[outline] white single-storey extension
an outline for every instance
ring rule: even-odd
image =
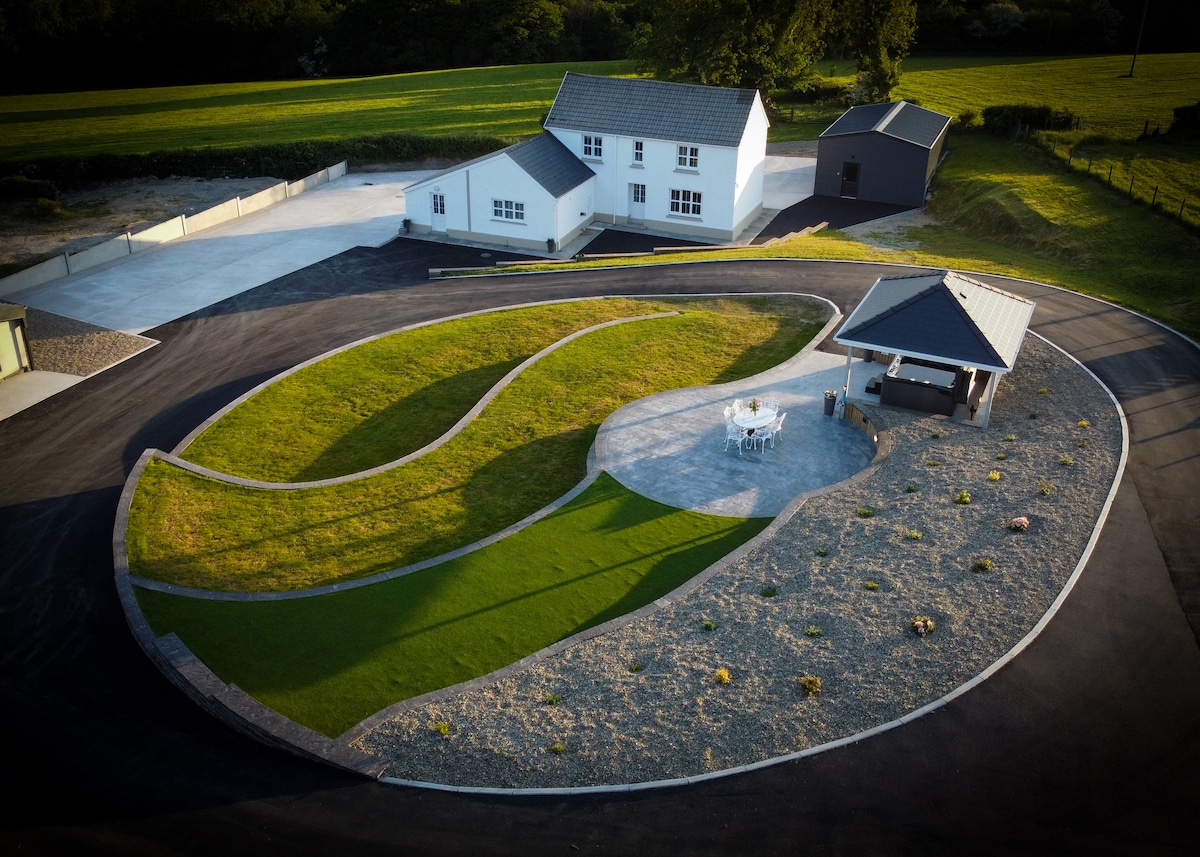
[[[603,77],[567,72],[539,136],[436,174],[407,188],[407,215],[412,231],[531,249],[555,249],[572,240],[593,222],[640,225],[650,230],[720,241],[733,240],[761,214],[768,121],[758,91],[635,79]]]

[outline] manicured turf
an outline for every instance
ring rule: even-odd
[[[622,302],[629,316],[669,308],[687,308],[678,316],[633,322],[595,331],[569,343],[528,368],[450,442],[398,469],[340,485],[291,491],[246,489],[200,477],[153,460],[142,474],[132,507],[128,532],[130,567],[135,575],[185,586],[232,591],[273,591],[301,589],[376,574],[440,555],[493,534],[561,497],[584,477],[586,456],[600,422],[620,405],[660,390],[732,380],[757,373],[796,354],[820,328],[813,316],[826,311],[807,300],[781,296],[722,301]],[[483,317],[502,329],[506,312]],[[304,422],[289,418],[292,431],[303,433]],[[283,416],[292,414],[285,401],[276,405]]]
[[[570,635],[629,612],[674,589],[761,531],[770,519],[742,520],[701,515],[664,506],[632,493],[604,473],[591,488],[555,514],[487,548],[425,571],[333,595],[272,602],[240,603],[197,600],[137,589],[139,603],[156,634],[175,632],[210,669],[272,709],[327,736],[335,736],[389,704],[494,671]]]

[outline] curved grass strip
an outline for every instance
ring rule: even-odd
[[[270,602],[233,602],[188,598],[137,588],[138,602],[156,635],[173,632],[223,681],[234,684],[270,708],[324,735],[335,737],[388,705],[493,672],[563,639],[631,611],[665,595],[760,532],[771,519],[735,519],[703,515],[659,504],[628,491],[605,473],[593,485],[557,512],[486,548],[429,569],[384,582],[329,595]]]
[[[796,353],[819,328],[810,321],[812,306],[794,298],[792,304],[804,306],[790,315],[749,312],[745,303],[712,302],[702,311],[596,331],[563,347],[528,369],[451,442],[400,468],[348,484],[283,492],[242,488],[199,477],[159,461],[150,461],[140,481],[131,512],[128,540],[131,572],[136,576],[187,587],[225,591],[293,591],[373,575],[444,554],[505,528],[562,496],[584,476],[586,453],[603,418],[626,402],[660,390],[725,381],[755,373]],[[783,306],[789,302],[772,299],[758,306]]]
[[[436,440],[476,404],[491,387],[525,359],[574,332],[602,322],[661,311],[662,302],[606,299],[532,306],[470,316],[370,339],[306,366],[274,382],[235,407],[197,436],[179,457],[221,473],[262,481],[299,482],[322,480],[360,472],[396,460]]]

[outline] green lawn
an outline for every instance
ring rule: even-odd
[[[451,70],[344,80],[313,80],[6,96],[0,97],[0,160],[104,154],[134,154],[202,147],[227,148],[306,140],[349,138],[390,133],[412,133],[431,136],[474,134],[518,139],[536,134],[567,70],[606,75],[632,74],[632,62],[610,62],[530,65]]]
[[[594,485],[558,512],[487,548],[421,572],[332,595],[280,601],[242,603],[199,600],[137,589],[138,602],[156,634],[175,632],[191,651],[225,682],[232,683],[272,709],[326,736],[335,736],[390,704],[492,672],[569,636],[636,609],[664,595],[759,533],[770,519],[743,520],[702,515],[664,506],[627,491],[604,473]]]
[[[819,329],[824,310],[806,300],[781,296],[762,299],[670,301],[585,301],[578,306],[600,316],[627,317],[665,310],[682,310],[678,316],[633,322],[595,331],[569,343],[528,368],[450,442],[400,468],[344,484],[293,491],[252,490],[200,477],[158,460],[145,469],[134,498],[128,531],[131,572],[140,576],[184,586],[231,591],[296,590],[380,573],[439,555],[493,534],[561,497],[584,477],[586,455],[601,421],[622,404],[656,391],[746,378],[796,354]],[[284,422],[298,438],[307,429],[285,397],[259,412],[260,423]],[[446,322],[448,343],[477,322],[466,319]],[[367,384],[376,370],[371,359],[357,361],[359,377]],[[511,312],[480,316],[499,331]],[[423,413],[400,414],[415,425],[425,421]],[[556,304],[541,311],[566,313],[569,308]],[[336,446],[336,433],[325,442]],[[400,402],[409,394],[397,389]]]

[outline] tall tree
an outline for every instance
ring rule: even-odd
[[[832,17],[832,0],[663,0],[655,6],[650,22],[638,25],[634,39],[634,53],[643,69],[661,78],[766,90],[795,85],[809,75],[824,51],[824,37]]]
[[[857,60],[858,75],[852,101],[863,103],[889,100],[891,91],[899,82],[902,59],[907,56],[916,37],[916,0],[854,0],[843,7],[849,38]]]

